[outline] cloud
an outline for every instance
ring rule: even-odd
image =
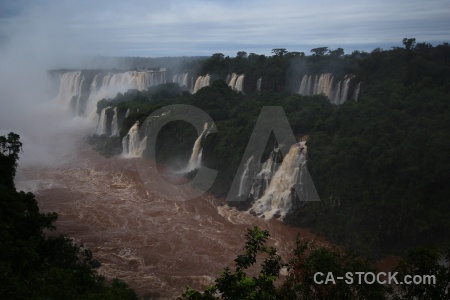
[[[450,39],[449,7],[446,1],[386,1],[320,1],[310,2],[289,0],[273,1],[264,0],[260,1],[105,1],[42,1],[21,1],[35,4],[30,6],[22,5],[22,14],[8,19],[8,25],[25,30],[39,29],[59,51],[63,51],[66,44],[80,53],[123,56],[209,55],[216,52],[233,55],[240,50],[251,52],[264,49],[265,54],[269,54],[272,47],[292,46],[298,51],[307,51],[312,47],[332,44],[342,48],[354,47],[367,49],[369,45],[389,43],[399,45],[403,37],[415,37],[420,41],[439,43]]]

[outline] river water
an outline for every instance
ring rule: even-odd
[[[300,233],[304,237],[315,238],[308,230],[289,226],[277,220],[264,220],[228,207],[222,200],[206,194],[191,200],[183,200],[187,188],[161,186],[155,179],[158,174],[145,173],[145,179],[139,171],[144,166],[157,173],[159,168],[144,158],[129,159],[118,157],[106,158],[91,150],[88,145],[80,142],[78,148],[52,167],[20,168],[16,180],[16,185],[19,190],[32,191],[36,196],[42,212],[58,212],[57,232],[67,235],[91,250],[95,259],[99,260],[102,264],[98,272],[108,278],[116,277],[125,281],[141,296],[151,293],[160,295],[162,299],[173,299],[180,295],[188,285],[196,289],[204,288],[214,280],[226,266],[234,267],[233,260],[243,251],[246,229],[256,225],[269,231],[271,235],[270,244],[275,245],[285,259],[291,258],[296,235]]]

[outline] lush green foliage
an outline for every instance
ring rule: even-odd
[[[447,44],[434,48],[426,45],[425,50],[418,48],[375,52],[368,58],[361,61],[361,76],[364,81],[364,95],[360,103],[349,102],[342,105],[323,121],[316,123],[309,142],[309,164],[311,173],[322,200],[319,204],[309,206],[302,216],[315,215],[314,225],[336,240],[366,253],[373,250],[377,253],[392,251],[399,253],[406,248],[418,245],[442,245],[450,234],[450,221],[448,207],[450,191],[450,163],[447,156],[450,151],[450,105],[449,90],[450,66],[448,62],[450,48]]]
[[[315,241],[305,239],[298,237],[292,259],[286,264],[278,254],[276,248],[267,246],[269,233],[256,227],[247,231],[244,252],[235,259],[235,269],[225,268],[213,285],[209,287],[202,292],[187,288],[183,295],[184,299],[299,299],[307,300],[388,299],[448,299],[450,283],[449,251],[444,255],[435,249],[427,248],[417,248],[409,251],[405,259],[392,273],[399,283],[386,284],[376,281],[372,283],[365,282],[362,275],[360,283],[357,274],[364,274],[371,273],[376,275],[380,272],[373,263],[341,248],[323,245]],[[434,284],[401,284],[406,275],[413,276],[435,276],[436,280]],[[280,272],[285,267],[287,271],[287,276],[280,276]],[[380,277],[380,281],[388,282],[388,276]],[[447,267],[440,262],[442,257],[446,259]],[[258,260],[262,262],[258,268],[255,264]]]
[[[37,203],[32,193],[17,192],[14,185],[14,176],[21,147],[18,134],[10,133],[7,137],[0,136],[0,260],[0,299],[136,299],[135,293],[124,283],[114,279],[111,284],[107,284],[104,278],[96,274],[92,269],[92,255],[90,251],[73,244],[71,240],[64,236],[48,236],[44,233],[55,228],[53,224],[57,218],[57,213],[40,213]]]
[[[318,284],[313,281],[315,272],[327,273],[332,271],[335,276],[344,276],[346,272],[375,272],[375,267],[369,262],[356,256],[339,249],[320,246],[315,242],[298,238],[293,259],[288,263],[282,263],[282,259],[277,253],[276,248],[267,246],[268,232],[255,227],[248,230],[246,237],[245,252],[235,259],[236,268],[232,272],[228,266],[216,280],[214,285],[206,289],[203,293],[188,288],[183,295],[186,299],[383,299],[386,289],[378,284],[373,285],[365,284],[348,284],[338,280],[337,284]],[[251,276],[250,273],[255,273],[255,263],[264,256],[264,259],[259,267],[257,276]],[[289,274],[281,280],[279,275],[282,268],[287,268]]]

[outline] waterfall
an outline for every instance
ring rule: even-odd
[[[128,117],[130,113],[130,109],[127,109],[125,116],[126,119]]]
[[[234,87],[235,90],[241,92],[243,92],[244,75],[245,74],[240,74],[242,75],[239,75],[236,81],[236,83]]]
[[[341,86],[342,84],[340,80],[337,85],[337,88],[335,92],[334,91],[334,96],[332,100],[331,101],[332,103],[337,105],[340,104],[341,90]]]
[[[146,148],[147,140],[147,135],[141,141],[139,134],[139,121],[137,121],[130,129],[126,136],[122,140],[122,155],[127,158],[141,157],[143,153]]]
[[[268,219],[274,217],[278,217],[283,218],[291,209],[294,205],[296,194],[295,190],[302,187],[302,174],[306,166],[306,147],[305,142],[300,142],[292,146],[287,154],[278,170],[275,171],[273,177],[264,192],[262,196],[255,201],[250,210],[251,212],[264,217]],[[264,172],[267,173],[274,171],[269,169],[266,165],[260,173]]]
[[[261,197],[266,189],[269,185],[275,173],[278,169],[277,158],[280,154],[279,149],[274,149],[269,158],[262,164],[261,168],[256,175],[254,179],[251,187],[250,194],[253,198],[253,199],[257,199]],[[244,186],[240,186],[240,190],[244,188]]]
[[[302,78],[298,92],[300,94],[306,96],[310,96],[323,94],[328,97],[331,103],[339,105],[345,102],[349,97],[350,88],[350,84],[352,80],[356,76],[350,74],[345,76],[343,81],[340,81],[334,84],[334,76],[330,73],[323,74],[314,76],[306,74]],[[353,96],[355,100],[359,92],[358,87]]]
[[[232,73],[231,78],[228,85],[230,87],[233,89],[235,89],[236,81],[238,77],[239,76],[235,73]]]
[[[299,94],[301,95],[308,96],[307,91],[307,87],[308,75],[304,75],[301,81],[299,90]]]
[[[227,78],[228,86],[232,88],[234,90],[241,92],[243,92],[243,86],[244,78],[244,74],[239,75],[235,73],[231,73],[233,74],[227,76]]]
[[[56,100],[69,108],[75,114],[79,116],[85,115],[95,121],[97,106],[97,102],[102,99],[115,97],[119,92],[123,93],[130,89],[136,89],[141,91],[149,89],[149,87],[165,83],[165,70],[161,69],[157,71],[144,70],[140,71],[112,72],[106,72],[100,71],[96,73],[84,71],[70,72],[65,72],[61,74],[59,92]]]
[[[81,72],[67,72],[62,74],[60,81],[60,85],[59,92],[57,98],[58,100],[69,107],[71,103],[72,98],[76,96],[78,98],[81,88]]]
[[[210,82],[210,75],[206,74],[208,75],[203,76],[199,76],[196,81],[195,84],[194,88],[193,93],[195,93],[199,90],[204,87],[209,86]]]
[[[190,80],[189,79],[190,77],[188,73],[185,73],[181,74],[175,74],[173,77],[172,82],[174,83],[178,83],[179,86],[186,89],[186,90],[191,91],[192,89],[192,84]]]
[[[354,78],[354,75],[346,75],[344,79],[342,94],[340,100],[340,104],[344,103],[348,98],[348,96],[350,85],[351,80]]]
[[[333,78],[332,74],[328,73],[320,75],[320,76],[317,83],[315,85],[315,89],[314,94],[316,95],[323,94],[328,97],[329,97],[332,87]],[[317,75],[316,78],[317,80]]]
[[[356,87],[353,97],[353,100],[356,102],[358,102],[360,94],[361,82],[359,82]]]
[[[111,107],[107,107],[102,109],[99,120],[96,132],[99,135],[108,134],[108,121],[107,110],[110,109],[111,109]]]
[[[117,107],[114,108],[114,113],[111,124],[111,136],[118,136],[119,134],[118,118],[118,114]]]
[[[247,184],[249,178],[250,166],[253,162],[254,156],[252,155],[246,162],[244,171],[241,176],[239,191],[238,193],[238,197],[242,196],[244,190]]]
[[[201,143],[204,138],[209,132],[208,127],[208,123],[204,123],[204,128],[202,132],[196,140],[193,147],[191,156],[189,161],[188,168],[189,171],[192,170],[199,168],[201,164],[201,156],[202,152]]]
[[[256,88],[257,92],[261,92],[262,78],[263,77],[260,77],[257,82]]]

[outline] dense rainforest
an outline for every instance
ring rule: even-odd
[[[301,203],[285,219],[288,223],[315,228],[334,241],[369,256],[379,256],[389,253],[402,254],[405,249],[420,245],[444,246],[450,233],[450,221],[448,207],[450,163],[448,157],[450,146],[450,45],[446,43],[435,46],[425,43],[416,43],[415,39],[403,39],[404,47],[395,47],[389,50],[376,49],[369,53],[356,51],[345,56],[342,49],[330,50],[326,47],[311,49],[312,55],[275,48],[271,57],[240,52],[233,59],[217,53],[200,63],[200,74],[211,74],[218,79],[194,94],[182,91],[177,84],[168,84],[150,88],[146,91],[131,90],[112,99],[104,99],[98,103],[98,112],[108,106],[116,106],[123,121],[119,137],[97,137],[92,141],[100,151],[108,155],[121,154],[121,141],[136,120],[142,125],[149,114],[159,108],[172,104],[190,104],[207,112],[215,122],[217,133],[209,135],[203,141],[203,165],[218,170],[219,174],[210,192],[226,197],[259,114],[263,106],[282,106],[297,139],[308,138],[308,168],[322,201],[314,203]],[[338,76],[353,74],[361,83],[361,91],[357,101],[349,100],[340,105],[331,104],[326,95],[303,96],[298,94],[298,83],[305,72],[311,74],[333,72]],[[193,126],[181,121],[168,123],[158,134],[156,161],[168,164],[188,160],[192,146],[197,136]],[[262,76],[267,79],[260,92],[246,88],[243,94],[228,87],[224,80],[230,72],[245,73],[246,79]],[[272,135],[268,142],[265,157],[279,144]],[[127,109],[132,113],[124,119]]]

